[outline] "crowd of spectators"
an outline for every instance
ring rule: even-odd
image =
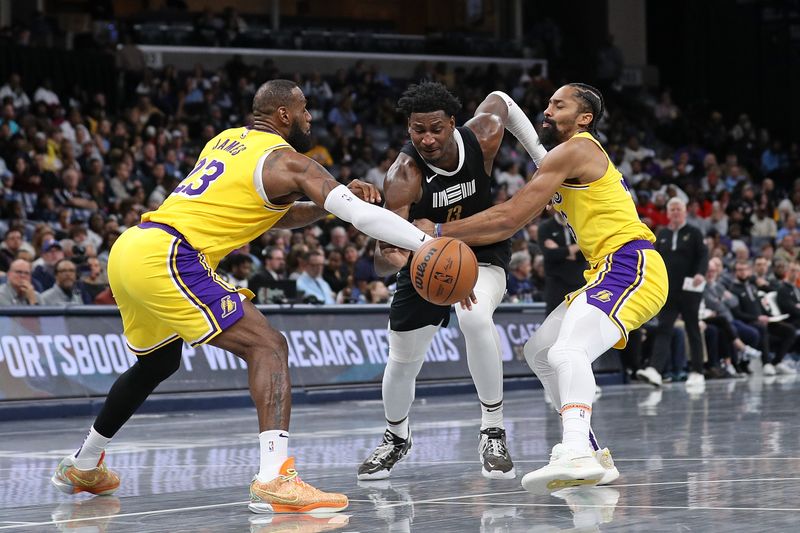
[[[219,130],[249,122],[252,98],[260,82],[277,77],[290,77],[304,90],[313,119],[314,147],[307,153],[345,184],[357,177],[381,187],[384,176],[406,138],[406,122],[395,110],[396,99],[410,81],[425,79],[443,82],[464,104],[456,119],[458,125],[469,119],[484,96],[497,88],[507,91],[539,125],[542,111],[557,84],[537,71],[501,71],[493,65],[468,70],[421,62],[409,80],[392,79],[377,66],[360,61],[327,77],[317,73],[281,73],[269,59],[255,67],[234,56],[223,68],[208,72],[201,64],[184,73],[171,66],[149,70],[136,46],[128,43],[118,51],[124,97],[114,109],[106,93],[58,95],[49,80],[28,80],[15,73],[0,82],[0,248],[0,305],[112,303],[105,272],[109,249],[123,230],[137,224],[142,213],[157,208],[194,164],[199,151]],[[621,89],[614,84],[604,87],[608,114],[600,124],[598,136],[628,183],[642,220],[656,232],[668,225],[667,202],[674,197],[687,204],[687,222],[699,229],[726,295],[734,290],[740,271],[756,260],[755,290],[767,294],[796,285],[800,239],[797,210],[800,205],[800,144],[779,139],[744,115],[725,118],[719,111],[684,112],[667,90]],[[272,230],[228,256],[219,267],[231,284],[253,288],[259,303],[383,303],[391,299],[392,280],[378,278],[371,262],[374,243],[348,225],[330,217],[304,230]],[[576,243],[540,234],[540,219],[514,237],[507,301],[532,302],[548,299],[547,266],[570,260],[581,271]],[[495,202],[503,202],[521,188],[536,168],[512,136],[507,135],[495,162],[494,177]],[[785,310],[791,290],[784,289],[778,306],[787,323],[800,326],[800,307]],[[768,309],[743,310],[738,303],[730,311],[743,322],[761,322]],[[663,372],[681,380],[681,363]],[[743,341],[736,336],[736,353],[743,352]],[[723,364],[729,350],[721,347]],[[558,227],[546,229],[557,237]]]

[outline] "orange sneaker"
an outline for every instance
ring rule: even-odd
[[[349,525],[349,516],[344,514],[315,513],[309,514],[291,515],[287,514],[279,515],[261,515],[250,518],[250,533],[319,533],[339,530]]]
[[[279,476],[268,482],[262,482],[254,478],[250,487],[250,500],[249,509],[255,513],[306,513],[315,512],[326,513],[342,511],[347,508],[349,502],[345,495],[336,493],[326,493],[302,481],[294,467],[294,458],[290,457],[281,466]]]
[[[85,491],[97,495],[109,495],[115,492],[120,484],[120,479],[117,473],[108,469],[104,462],[105,452],[103,452],[95,468],[91,470],[80,470],[75,467],[72,456],[68,456],[61,460],[51,481],[55,487],[67,494],[73,494]]]

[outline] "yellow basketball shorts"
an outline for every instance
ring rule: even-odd
[[[624,348],[628,340],[628,333],[638,328],[657,314],[666,302],[668,291],[668,280],[665,265],[661,256],[648,240],[636,240],[628,243],[589,268],[584,274],[587,284],[566,296],[567,304],[571,303],[578,295],[585,292],[587,302],[604,312],[620,330],[621,338],[614,348]]]
[[[240,291],[219,277],[208,263],[204,254],[191,247],[183,236],[172,227],[157,223],[145,222],[124,232],[113,245],[108,262],[108,275],[111,289],[120,310],[129,349],[136,355],[148,354],[180,337],[193,346],[206,343],[239,320],[244,313],[239,291],[251,298],[252,294],[244,288]]]

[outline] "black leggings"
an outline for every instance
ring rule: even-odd
[[[177,371],[180,366],[183,343],[182,339],[178,339],[149,354],[139,357],[136,363],[118,378],[112,386],[104,404],[94,423],[95,430],[105,437],[111,438],[137,410],[145,400],[160,383]]]

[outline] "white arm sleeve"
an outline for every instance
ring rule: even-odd
[[[408,250],[415,251],[427,240],[432,238],[393,212],[360,200],[345,185],[339,185],[330,192],[325,199],[324,208],[331,213],[341,219],[351,223],[360,231],[374,238]]]
[[[501,91],[496,91],[489,93],[499,97],[505,102],[508,108],[508,117],[506,125],[506,129],[517,138],[535,162],[537,167],[541,166],[541,162],[547,153],[547,151],[541,144],[538,135],[531,122],[525,114],[509,95]]]

